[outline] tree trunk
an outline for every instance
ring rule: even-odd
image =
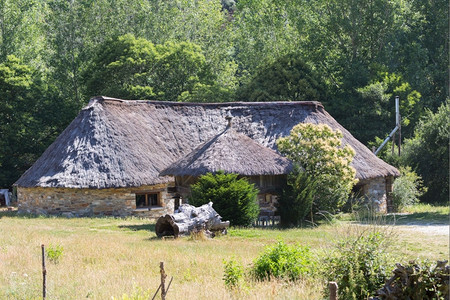
[[[168,214],[159,218],[156,223],[155,230],[158,237],[167,236],[176,236],[189,234],[193,231],[198,231],[202,230],[209,231],[225,231],[229,226],[230,222],[228,221],[223,222],[220,215],[212,208],[212,202],[210,202],[197,208],[188,204],[182,204],[174,214]]]

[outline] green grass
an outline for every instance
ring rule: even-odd
[[[168,299],[322,299],[323,282],[312,279],[290,286],[282,282],[255,282],[237,293],[226,288],[223,281],[223,261],[233,257],[247,268],[266,247],[280,240],[290,244],[299,243],[310,248],[316,257],[323,255],[340,239],[370,231],[382,231],[391,235],[392,251],[400,262],[419,257],[433,260],[449,258],[448,235],[433,235],[412,230],[407,226],[362,225],[358,222],[338,221],[317,227],[284,230],[274,229],[230,228],[228,234],[204,241],[188,238],[158,240],[154,232],[154,221],[134,218],[76,218],[72,219],[49,217],[19,216],[14,212],[0,211],[0,299],[39,299],[42,279],[40,245],[60,245],[63,250],[58,263],[47,262],[48,299],[102,299],[121,298],[123,294],[131,295],[136,291],[153,295],[159,284],[159,262],[164,260],[168,277],[175,277],[168,295]],[[413,212],[411,218],[421,219],[420,214],[426,213],[425,219],[433,219],[449,211],[444,208],[427,208],[428,211]]]

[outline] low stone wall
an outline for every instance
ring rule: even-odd
[[[127,188],[95,189],[48,188],[37,187],[31,188],[17,187],[18,209],[20,213],[62,215],[85,216],[129,216],[133,215],[146,217],[157,218],[162,215],[173,213],[174,209],[174,200],[171,193],[167,193],[167,184],[162,185],[146,186]],[[161,206],[142,209],[136,209],[136,198],[135,194],[140,192],[157,192],[161,193]]]

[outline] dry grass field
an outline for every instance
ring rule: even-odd
[[[15,212],[0,211],[0,299],[40,299],[42,286],[41,244],[63,247],[63,251],[58,263],[47,262],[47,299],[142,299],[132,294],[153,294],[160,283],[159,262],[165,261],[165,269],[169,279],[173,276],[173,281],[167,296],[168,299],[321,299],[324,283],[318,279],[289,284],[281,282],[254,282],[247,284],[238,292],[229,291],[223,283],[223,261],[232,258],[246,266],[250,265],[263,249],[279,240],[307,245],[317,257],[324,255],[340,238],[365,231],[380,230],[391,236],[392,251],[401,262],[416,258],[449,259],[449,240],[448,231],[431,233],[415,229],[406,224],[396,226],[360,225],[343,221],[308,229],[277,230],[273,229],[231,229],[227,235],[208,240],[196,240],[188,237],[176,239],[157,239],[154,233],[154,222],[142,219],[92,218],[71,219],[48,217],[31,217],[17,216]],[[435,214],[442,224],[448,226],[448,208]]]

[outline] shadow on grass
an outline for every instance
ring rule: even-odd
[[[399,214],[386,215],[387,220],[392,224],[394,220],[396,225],[431,225],[429,226],[436,225],[449,225],[450,223],[449,215],[448,214],[432,212],[419,212],[421,213]]]
[[[155,230],[155,224],[141,224],[139,225],[122,225],[118,226],[119,228],[134,231],[141,231],[141,230],[153,232],[154,234]]]
[[[371,214],[362,216],[358,215],[349,221],[361,224],[373,224],[380,225],[403,226],[441,226],[450,224],[450,218],[448,214],[436,212],[417,212],[413,213],[401,213],[379,214]]]

